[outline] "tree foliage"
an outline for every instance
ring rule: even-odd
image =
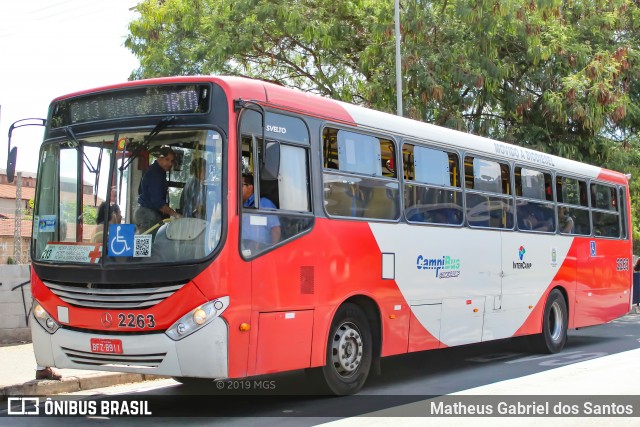
[[[402,0],[401,4],[403,97],[406,116],[630,173],[639,179],[640,78],[640,2],[628,0]],[[229,74],[255,77],[388,112],[395,112],[394,24],[393,0],[144,0],[137,6],[141,16],[131,23],[127,45],[140,60],[140,67],[131,78],[193,74]],[[634,180],[632,188],[640,190],[640,181]]]

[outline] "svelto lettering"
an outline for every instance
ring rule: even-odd
[[[270,132],[282,134],[286,134],[287,130],[285,127],[275,126],[271,125],[267,125],[266,128],[267,131]]]

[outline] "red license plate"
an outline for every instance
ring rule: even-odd
[[[91,352],[98,353],[111,353],[122,354],[123,352],[122,341],[119,339],[107,339],[91,338],[90,340]]]

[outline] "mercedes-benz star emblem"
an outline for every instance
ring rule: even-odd
[[[107,312],[106,312],[101,315],[101,322],[104,327],[109,328],[111,327],[113,323],[111,314]]]

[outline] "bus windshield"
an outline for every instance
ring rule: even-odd
[[[207,257],[218,245],[222,228],[221,205],[222,140],[220,134],[211,130],[165,130],[149,138],[149,130],[106,133],[76,136],[69,130],[67,139],[45,142],[40,153],[39,178],[35,200],[32,257],[35,261],[59,263],[102,264],[119,263],[190,263]],[[146,173],[154,167],[167,182],[155,181],[160,187],[158,191],[175,214],[171,217],[159,211],[152,223],[143,224],[136,220],[140,200],[141,182]],[[166,152],[172,152],[172,163],[167,171],[157,167]]]

